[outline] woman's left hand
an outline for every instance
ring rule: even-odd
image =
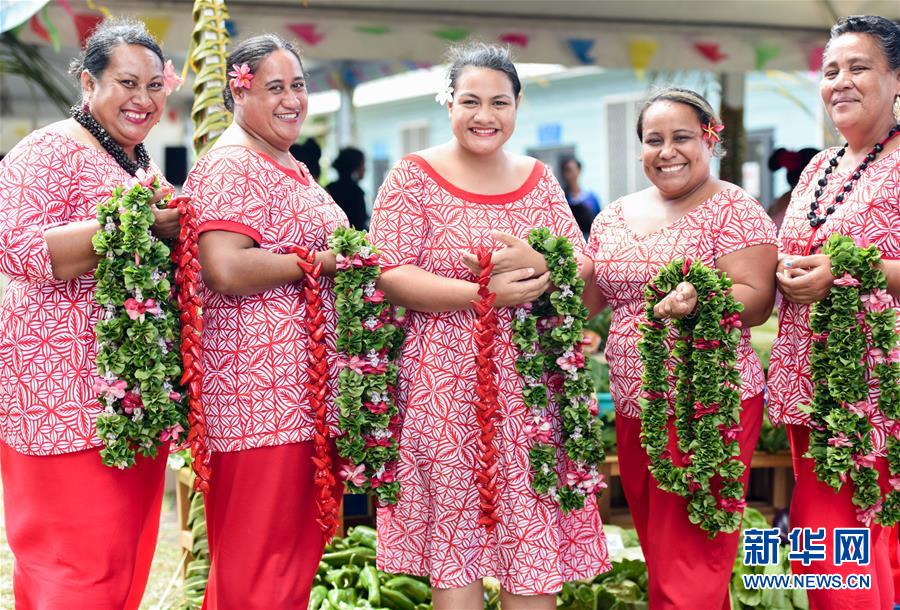
[[[810,304],[820,301],[828,294],[832,287],[835,279],[831,272],[830,256],[821,254],[799,257],[787,257],[779,268],[783,268],[783,272],[775,274],[779,289],[787,300],[799,304]]]
[[[492,238],[504,244],[504,248],[493,253],[491,261],[493,265],[493,274],[503,273],[509,271],[525,268],[533,268],[535,278],[548,270],[543,256],[533,249],[527,242],[509,234],[498,231],[491,231]],[[463,253],[462,262],[476,275],[480,274],[481,269],[476,255],[471,253]]]
[[[695,287],[689,282],[684,282],[680,283],[654,307],[653,313],[658,318],[663,318],[680,319],[689,316],[695,311],[697,304],[697,293]]]

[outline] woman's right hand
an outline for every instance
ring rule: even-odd
[[[523,268],[494,274],[489,282],[488,289],[496,294],[495,307],[510,307],[533,301],[545,292],[550,287],[550,273],[546,272],[533,279],[534,268]]]
[[[158,238],[165,239],[174,239],[178,237],[180,233],[180,221],[178,209],[158,209],[155,205],[150,206],[154,215],[154,222],[150,228]]]

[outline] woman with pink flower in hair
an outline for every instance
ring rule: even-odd
[[[769,372],[769,412],[772,422],[786,424],[794,458],[795,481],[790,516],[792,527],[824,528],[829,542],[836,528],[870,528],[872,561],[864,566],[853,563],[834,566],[833,545],[826,545],[826,561],[805,566],[795,561],[791,568],[797,573],[869,574],[873,587],[864,590],[808,591],[811,608],[892,608],[893,600],[888,543],[897,530],[880,526],[882,503],[854,502],[858,479],[865,470],[875,468],[874,478],[882,493],[900,487],[900,478],[889,479],[887,452],[890,435],[900,436],[900,422],[890,419],[879,405],[880,387],[874,372],[879,364],[900,367],[900,349],[885,351],[869,347],[863,361],[869,395],[842,405],[872,430],[867,435],[848,434],[814,422],[814,409],[808,408],[816,391],[810,355],[825,338],[812,331],[810,321],[811,305],[822,302],[835,286],[859,288],[859,280],[849,274],[832,275],[832,257],[823,253],[823,245],[834,233],[854,240],[859,247],[877,246],[888,287],[862,294],[860,316],[865,327],[865,313],[897,309],[900,301],[900,121],[900,24],[879,16],[848,16],[833,27],[824,53],[820,93],[826,110],[846,144],[825,150],[812,159],[800,177],[780,230],[780,252],[776,283],[783,297],[779,313],[779,332],[772,349]],[[838,492],[819,479],[814,465],[823,455],[852,447],[848,466],[840,475],[845,481]],[[820,440],[810,431],[814,428],[829,432]]]
[[[617,200],[599,214],[592,225],[587,254],[593,259],[595,279],[585,290],[585,300],[592,312],[612,306],[612,318],[606,350],[616,411],[616,438],[622,485],[646,559],[650,610],[677,610],[691,608],[730,609],[728,590],[740,532],[719,533],[714,537],[689,520],[687,499],[661,489],[650,470],[650,459],[642,444],[642,362],[637,346],[641,336],[639,324],[645,321],[645,291],[661,268],[678,259],[689,259],[726,273],[733,283],[733,296],[745,309],[721,322],[742,329],[736,352],[736,369],[740,376],[740,425],[721,430],[724,440],[738,440],[741,461],[748,466],[762,424],[764,379],[761,363],[750,345],[750,327],[763,323],[771,314],[775,291],[771,275],[776,265],[775,227],[761,206],[745,190],[710,175],[710,161],[719,152],[721,126],[708,102],[700,95],[687,89],[667,88],[653,95],[643,106],[637,124],[643,170],[653,186]],[[659,318],[682,318],[696,315],[698,289],[684,281],[658,302],[653,313]],[[690,458],[679,451],[671,412],[668,421],[668,449],[675,465],[681,466]],[[718,499],[718,508],[730,512],[744,511],[744,499]],[[667,402],[672,405],[676,381],[671,377]],[[694,348],[713,347],[694,340]],[[745,469],[742,480],[745,487],[750,469]],[[696,409],[696,417],[709,412]]]
[[[205,606],[209,610],[261,608],[305,608],[326,537],[334,530],[341,493],[330,439],[337,430],[333,399],[335,379],[333,274],[338,264],[327,243],[335,228],[347,225],[347,217],[288,150],[296,140],[307,113],[308,98],[301,59],[294,45],[272,34],[248,38],[233,49],[227,62],[231,69],[223,102],[234,114],[233,122],[191,170],[183,190],[200,209],[199,250],[204,285],[203,398],[211,472],[206,504],[211,566]],[[308,331],[309,318],[320,330]]]
[[[177,84],[160,48],[141,22],[108,19],[93,32],[71,70],[81,84],[82,98],[72,110],[72,117],[37,130],[18,143],[0,163],[0,273],[10,278],[0,309],[0,463],[7,539],[14,557],[12,576],[16,608],[29,609],[82,608],[138,608],[146,584],[157,539],[168,445],[160,445],[156,459],[139,456],[132,468],[114,469],[103,464],[96,422],[104,408],[97,396],[136,397],[123,379],[99,377],[95,364],[97,353],[95,327],[105,313],[95,300],[98,257],[91,239],[104,228],[97,221],[97,206],[108,200],[113,189],[136,179],[164,180],[142,143],[163,115],[167,97]],[[170,240],[179,234],[178,210],[154,210],[153,235]],[[164,196],[161,188],[153,203]]]

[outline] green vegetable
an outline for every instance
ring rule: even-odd
[[[376,551],[377,543],[377,532],[372,528],[360,525],[353,528],[348,532],[347,539],[356,546],[364,546]]]
[[[415,604],[407,596],[400,592],[383,586],[380,591],[382,599],[382,604],[386,607],[392,610],[415,610]]]
[[[388,580],[384,586],[401,592],[416,603],[421,603],[430,599],[431,595],[431,588],[426,584],[408,576],[398,576]]]
[[[377,569],[373,566],[367,564],[360,572],[359,578],[357,582],[357,587],[367,591],[367,598],[370,603],[376,605],[380,605],[381,601],[380,586]]]
[[[346,564],[361,565],[374,562],[375,558],[375,551],[369,547],[355,546],[344,550],[326,553],[322,557],[322,561],[330,566],[341,566]]]
[[[311,592],[308,607],[309,610],[318,610],[322,603],[327,597],[328,589],[324,586],[314,586]]]

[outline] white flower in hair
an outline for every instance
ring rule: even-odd
[[[446,76],[443,88],[439,90],[435,97],[435,101],[442,105],[448,104],[453,101],[453,92],[452,82],[449,75]]]

